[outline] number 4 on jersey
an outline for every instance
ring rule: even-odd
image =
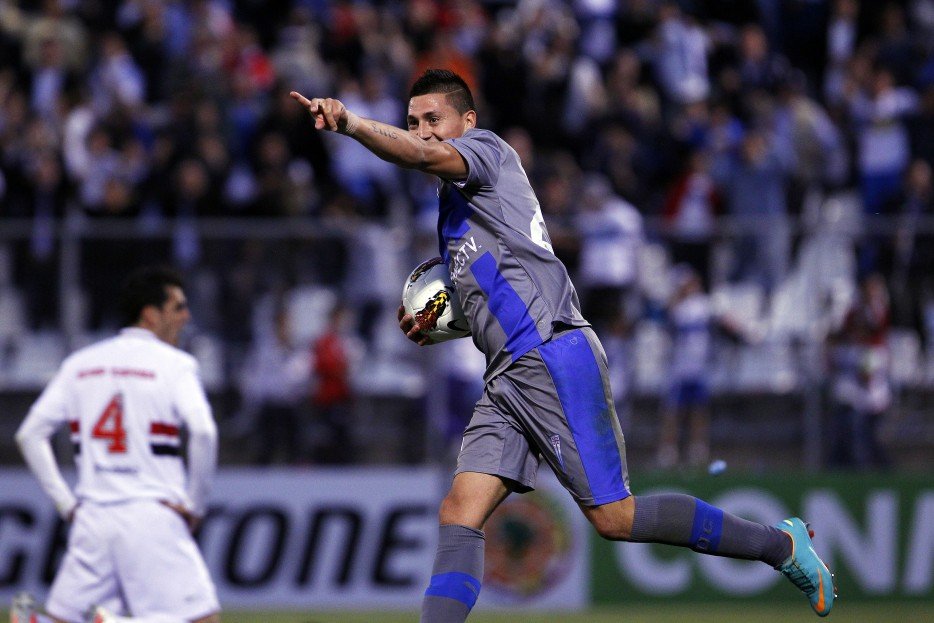
[[[101,439],[111,442],[106,449],[111,453],[125,453],[127,449],[126,441],[127,433],[123,426],[123,414],[122,395],[118,393],[110,400],[92,429],[92,438]]]

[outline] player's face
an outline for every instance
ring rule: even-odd
[[[182,289],[177,286],[168,286],[166,290],[168,295],[167,299],[158,310],[153,331],[159,339],[173,345],[177,345],[182,330],[191,318],[186,298]]]
[[[471,111],[461,114],[449,103],[446,95],[431,93],[412,97],[409,102],[407,124],[410,133],[424,140],[431,141],[441,141],[462,136],[468,129],[474,127],[476,118],[475,112]]]

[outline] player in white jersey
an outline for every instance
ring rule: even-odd
[[[120,304],[125,327],[118,335],[82,349],[68,357],[32,407],[16,434],[22,455],[63,518],[72,522],[67,551],[51,588],[46,609],[52,620],[64,623],[137,621],[218,623],[219,603],[205,564],[191,533],[203,513],[216,465],[217,431],[194,358],[174,346],[190,316],[180,278],[169,270],[148,267],[132,275],[125,283]],[[73,493],[61,475],[49,439],[63,425],[69,426],[76,453],[77,483]],[[188,429],[187,471],[181,457],[180,429]],[[128,611],[134,618],[111,615],[115,611]]]

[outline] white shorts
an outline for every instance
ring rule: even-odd
[[[216,592],[200,552],[184,521],[177,513],[155,500],[134,500],[126,502],[106,505],[83,502],[77,509],[65,556],[52,585],[46,607],[49,614],[65,621],[79,623],[90,606],[99,605],[116,612],[128,612],[134,616],[164,614],[192,621],[220,611]]]

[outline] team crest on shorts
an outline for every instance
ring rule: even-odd
[[[523,602],[543,594],[563,580],[572,567],[575,547],[572,526],[560,502],[547,492],[537,490],[521,495],[509,497],[492,515],[485,526],[486,540],[484,590],[491,590],[508,599]]]
[[[555,452],[562,471],[566,473],[566,469],[561,449],[561,445],[560,436],[556,434],[550,436],[550,443]]]

